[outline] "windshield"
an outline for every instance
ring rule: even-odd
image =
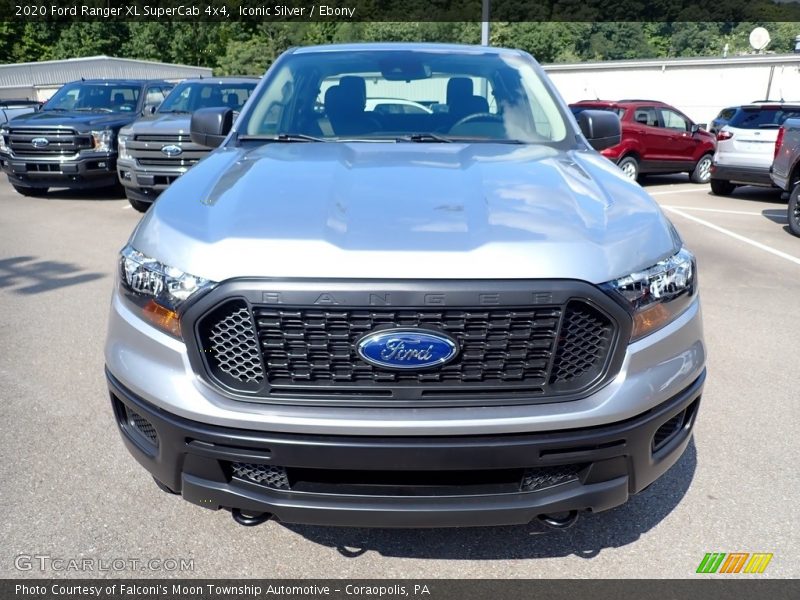
[[[60,88],[44,106],[42,110],[60,110],[98,112],[132,112],[136,111],[140,93],[140,87],[135,85],[114,84],[114,85],[78,82],[67,84]]]
[[[320,141],[363,139],[370,140],[453,141],[543,143],[563,141],[567,134],[567,126],[555,100],[532,63],[520,56],[491,53],[396,50],[360,50],[354,51],[301,52],[284,57],[274,68],[259,95],[237,128],[242,139],[307,136]]]
[[[227,107],[239,112],[256,85],[257,81],[236,83],[214,82],[208,82],[185,82],[176,86],[159,107],[158,113],[170,113],[179,112],[191,113],[200,108]]]

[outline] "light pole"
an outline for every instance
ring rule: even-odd
[[[482,0],[481,44],[481,45],[485,46],[489,46],[489,26],[490,4],[490,0]]]

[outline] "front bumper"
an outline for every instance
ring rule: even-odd
[[[158,408],[134,394],[106,371],[115,416],[128,450],[154,477],[192,502],[209,509],[230,508],[252,513],[271,513],[281,522],[348,526],[423,527],[525,524],[543,514],[589,510],[597,512],[623,504],[629,496],[646,488],[678,460],[689,443],[706,375],[704,370],[689,385],[663,403],[632,418],[607,425],[550,432],[463,436],[360,436],[287,434],[214,426],[184,419]],[[241,474],[242,463],[249,469],[268,468],[282,476],[278,483],[258,482]],[[540,483],[533,487],[525,483],[532,477]]]
[[[162,192],[168,188],[173,182],[187,171],[189,167],[145,168],[138,166],[135,160],[122,159],[117,162],[117,173],[119,181],[124,187],[128,197],[144,202],[154,202]]]
[[[67,159],[53,159],[14,157],[7,155],[0,155],[0,166],[12,184],[23,187],[40,188],[58,187],[75,189],[98,188],[111,186],[116,183],[116,155],[107,153],[93,153]]]
[[[748,167],[713,163],[711,170],[711,178],[742,185],[751,185],[773,187],[774,185],[770,176],[770,171],[769,167]]]

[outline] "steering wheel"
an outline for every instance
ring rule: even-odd
[[[460,126],[473,121],[478,121],[478,120],[495,122],[499,123],[503,123],[503,119],[498,115],[486,112],[484,113],[475,113],[464,117],[451,126],[450,131]]]

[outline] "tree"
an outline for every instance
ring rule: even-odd
[[[52,58],[59,59],[100,55],[114,55],[118,54],[123,41],[128,35],[127,23],[106,23],[95,21],[69,23],[67,27],[62,30],[52,50]]]

